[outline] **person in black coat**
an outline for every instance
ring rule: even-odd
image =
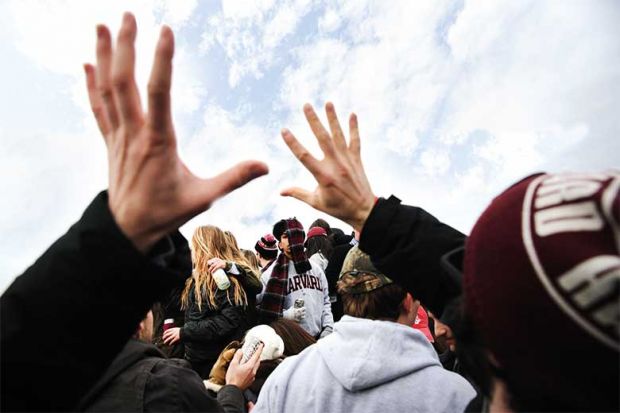
[[[234,381],[237,385],[225,385],[217,395],[217,400],[208,394],[202,380],[192,369],[187,361],[180,359],[169,359],[151,343],[153,333],[153,316],[151,310],[142,322],[136,334],[128,342],[96,384],[80,402],[76,410],[82,411],[117,412],[161,412],[210,411],[245,412],[245,401],[242,392],[249,382],[242,383],[237,381],[235,369],[239,367],[239,362],[231,362],[227,374],[228,381]],[[249,362],[256,363],[258,351]]]
[[[171,234],[186,221],[207,209],[217,199],[268,171],[264,163],[253,161],[242,163],[213,178],[201,179],[191,173],[178,157],[170,104],[171,67],[174,45],[171,29],[165,26],[161,32],[149,85],[148,110],[142,110],[134,75],[136,24],[133,14],[125,13],[118,41],[113,52],[110,31],[103,25],[97,27],[97,66],[84,65],[91,107],[108,150],[109,170],[109,189],[96,197],[80,219],[4,292],[0,300],[1,411],[71,411],[94,385],[121,351],[152,304],[166,298],[170,291],[183,283],[186,275],[151,260],[163,250],[174,255],[175,247]],[[253,368],[245,363],[246,373],[251,374]]]

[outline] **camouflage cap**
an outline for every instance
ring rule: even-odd
[[[360,250],[358,246],[354,246],[348,253],[345,259],[342,267],[338,284],[338,292],[342,294],[345,293],[355,294],[362,293],[367,293],[382,287],[394,283],[391,279],[380,272],[372,263],[369,255]]]

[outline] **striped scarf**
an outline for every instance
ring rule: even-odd
[[[260,323],[268,323],[282,317],[284,301],[287,294],[288,284],[288,268],[290,261],[288,257],[281,251],[276,261],[270,278],[267,283],[264,295],[259,310]],[[302,274],[310,270],[311,266],[308,260],[304,250],[305,233],[302,224],[294,218],[286,220],[287,226],[286,234],[287,234],[293,262],[297,273]]]

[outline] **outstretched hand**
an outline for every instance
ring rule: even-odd
[[[135,17],[125,12],[115,48],[113,50],[110,32],[106,26],[97,26],[97,65],[84,64],[89,98],[92,110],[107,147],[109,168],[109,207],[119,227],[138,249],[145,252],[160,238],[179,227],[194,216],[209,208],[214,201],[250,181],[269,172],[266,164],[258,161],[242,162],[218,175],[208,179],[202,179],[191,173],[178,156],[176,139],[172,120],[170,94],[174,45],[173,32],[166,25],[161,30],[148,86],[148,110],[143,111],[134,75],[135,55],[134,43],[137,31]]]
[[[296,187],[289,188],[282,191],[281,195],[294,197],[317,209],[342,220],[357,230],[361,230],[374,205],[375,197],[371,189],[361,161],[360,141],[356,114],[351,114],[349,121],[349,128],[350,140],[348,145],[339,123],[333,104],[329,102],[325,106],[331,134],[325,129],[311,105],[304,105],[304,114],[324,154],[324,159],[318,160],[312,156],[309,152],[295,137],[288,129],[282,129],[282,135],[285,142],[292,152],[299,160],[313,175],[317,181],[318,187],[312,192]]]

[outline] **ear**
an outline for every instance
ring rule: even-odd
[[[403,307],[407,314],[417,314],[417,311],[420,304],[420,302],[412,297],[410,293],[407,293],[405,298],[403,301]]]

